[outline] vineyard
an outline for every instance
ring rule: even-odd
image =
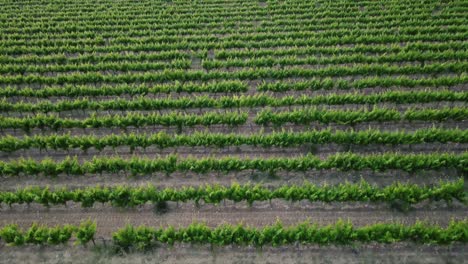
[[[384,1],[218,0],[148,0],[134,1],[112,0],[1,0],[0,21],[0,251],[4,250],[6,263],[20,262],[18,256],[41,250],[54,253],[58,246],[87,256],[97,249],[119,254],[181,254],[186,263],[195,263],[199,252],[208,250],[214,261],[245,263],[245,259],[228,255],[248,251],[266,263],[291,263],[282,256],[305,250],[304,257],[330,250],[383,252],[370,262],[403,258],[414,263],[462,262],[468,258],[468,194],[465,182],[468,172],[468,2],[461,0]],[[339,252],[331,254],[330,262],[360,263],[353,254],[341,260]]]

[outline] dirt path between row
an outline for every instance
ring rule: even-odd
[[[0,264],[22,263],[26,264],[33,263],[48,263],[52,264],[67,263],[111,263],[115,264],[128,263],[188,263],[192,264],[207,263],[257,263],[261,264],[272,263],[290,264],[295,263],[329,263],[344,264],[367,263],[422,263],[426,264],[439,263],[464,263],[468,257],[468,246],[459,244],[451,246],[439,246],[417,245],[406,243],[389,244],[378,244],[342,246],[310,246],[266,247],[261,250],[249,247],[224,247],[212,249],[208,246],[177,245],[173,247],[162,247],[146,253],[116,254],[109,250],[104,249],[94,250],[77,246],[57,246],[44,248],[35,246],[23,247],[19,250],[13,247],[2,247],[2,258],[0,258]]]

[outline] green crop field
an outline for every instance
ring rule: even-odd
[[[333,263],[392,262],[431,263],[467,261],[468,257],[468,200],[465,179],[468,174],[468,2],[463,0],[388,0],[337,1],[269,0],[0,0],[0,254],[5,254],[0,263],[80,261],[84,263],[100,260],[115,263],[143,262],[144,258],[169,263],[227,262],[284,263],[322,262],[321,254]]]

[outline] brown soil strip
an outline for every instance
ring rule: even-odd
[[[277,247],[265,247],[261,249],[246,247],[229,246],[212,248],[208,245],[176,245],[172,247],[165,246],[159,247],[149,252],[136,252],[128,254],[117,254],[110,249],[95,249],[91,247],[86,248],[79,246],[53,246],[41,247],[37,246],[17,247],[2,247],[2,253],[1,264],[22,263],[26,264],[47,263],[53,264],[66,263],[75,263],[79,264],[90,263],[111,263],[115,264],[134,263],[180,263],[194,264],[209,263],[257,263],[261,264],[272,263],[284,264],[303,263],[328,263],[345,264],[378,263],[422,263],[426,264],[445,263],[464,263],[468,256],[468,245],[458,244],[449,246],[417,245],[411,243],[379,244],[374,243],[366,245],[332,246],[319,246],[315,245],[309,246],[297,245]]]

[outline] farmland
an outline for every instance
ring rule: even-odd
[[[216,0],[148,0],[134,1],[112,0],[0,0],[2,11],[0,15],[0,242],[4,262],[56,262],[83,255],[82,261],[140,262],[151,256],[173,264],[174,258],[189,264],[212,260],[244,263],[248,261],[289,263],[326,256],[334,263],[389,262],[402,258],[411,262],[460,262],[468,258],[468,201],[465,179],[468,173],[468,2],[461,0],[386,1]],[[55,252],[69,252],[60,260]]]

